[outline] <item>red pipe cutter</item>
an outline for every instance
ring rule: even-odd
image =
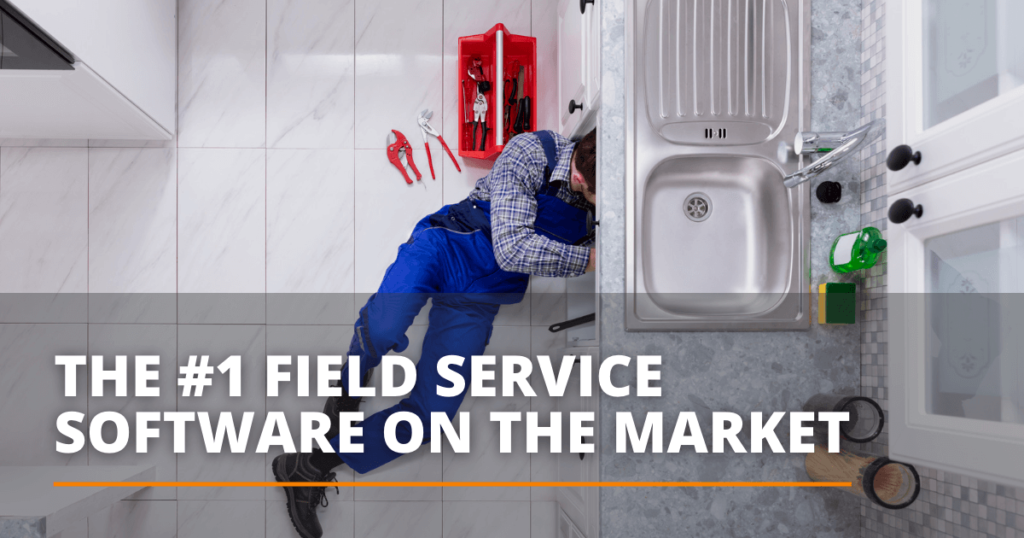
[[[408,164],[416,176],[417,181],[421,180],[422,176],[415,164],[412,155],[412,146],[404,135],[400,132],[392,129],[387,138],[387,153],[389,161],[402,172],[407,184],[412,184],[413,182],[406,170],[406,166],[402,159],[407,160]]]

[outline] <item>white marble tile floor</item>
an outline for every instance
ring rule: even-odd
[[[178,128],[172,141],[64,140],[0,140],[0,292],[162,294],[170,302],[155,309],[93,301],[74,314],[20,313],[10,304],[0,306],[0,428],[27,432],[19,436],[0,436],[0,465],[154,464],[158,480],[269,480],[268,464],[280,450],[264,455],[175,455],[164,447],[133,458],[108,458],[90,449],[68,457],[53,453],[53,424],[26,424],[18,406],[35,404],[51,415],[75,409],[91,416],[108,408],[130,413],[151,409],[257,411],[253,426],[259,428],[267,411],[297,412],[323,403],[286,394],[276,399],[264,398],[265,370],[260,359],[268,352],[345,352],[352,334],[351,323],[418,220],[444,205],[461,201],[493,163],[458,157],[457,38],[484,32],[500,21],[512,32],[538,37],[540,89],[537,105],[539,127],[554,128],[556,1],[536,0],[178,0]],[[327,536],[368,538],[407,537],[554,537],[556,508],[552,491],[535,489],[349,488],[328,491],[329,507],[318,510]],[[63,538],[294,537],[279,488],[179,488],[143,491],[63,533]],[[161,365],[163,396],[152,401],[87,398],[82,375],[78,397],[58,399],[52,361],[39,361],[27,351],[123,354],[125,345],[174,358]],[[475,444],[488,448],[467,458],[422,449],[366,476],[340,467],[340,483],[379,480],[532,480],[552,474],[552,463],[539,456],[499,454],[486,414],[474,418]],[[563,280],[537,278],[524,302],[500,309],[488,352],[525,354],[559,345],[543,326],[564,319]],[[242,398],[229,398],[223,385],[198,402],[181,396],[172,374],[193,353],[209,354],[216,364],[229,353],[242,353],[249,367]],[[394,128],[407,135],[423,179],[409,186],[385,157],[385,137]],[[416,116],[425,107],[434,110],[432,122],[456,154],[461,173],[434,138],[429,139],[437,179],[431,179]],[[250,308],[238,320],[189,301],[198,294],[234,294]],[[547,410],[549,402],[522,397],[466,402],[462,409]],[[400,354],[418,359],[428,318],[429,303],[409,330],[410,347]],[[321,308],[274,301],[300,294],[342,297]],[[367,413],[396,404],[399,399],[375,398],[363,404]],[[190,446],[202,442],[197,426],[189,438]],[[299,317],[297,307],[314,311]]]

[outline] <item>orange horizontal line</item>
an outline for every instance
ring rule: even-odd
[[[259,482],[53,482],[54,487],[230,487],[380,487],[388,488],[397,487],[423,488],[428,487],[510,487],[595,487],[599,488],[618,487],[650,488],[675,487],[714,487],[737,488],[770,487],[783,488],[804,487],[811,488],[852,487],[851,482],[668,482],[649,481],[601,482],[413,482]]]

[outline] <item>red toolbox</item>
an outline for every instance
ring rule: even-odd
[[[501,152],[509,139],[520,132],[530,132],[536,130],[536,38],[511,34],[502,24],[497,24],[485,33],[459,38],[459,76],[458,101],[459,135],[458,154],[464,158],[495,159]],[[483,122],[476,121],[482,116]]]

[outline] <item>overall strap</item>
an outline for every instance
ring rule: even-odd
[[[551,175],[557,164],[557,151],[555,141],[550,131],[537,131],[534,133],[541,142],[547,161],[544,173],[545,187],[550,180]]]

